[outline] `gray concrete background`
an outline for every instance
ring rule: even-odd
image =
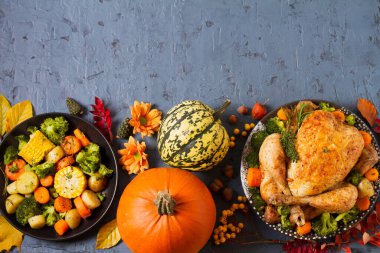
[[[151,102],[165,112],[174,105],[185,99],[199,99],[215,107],[221,104],[226,97],[233,99],[226,115],[233,113],[240,104],[252,105],[256,101],[266,101],[270,109],[294,100],[308,98],[331,100],[354,110],[357,98],[364,97],[372,100],[380,109],[380,1],[310,1],[304,0],[236,1],[232,0],[160,1],[87,0],[83,1],[23,0],[0,0],[0,91],[13,103],[30,98],[37,114],[54,111],[66,111],[64,100],[68,96],[73,97],[85,105],[92,103],[95,95],[105,100],[113,115],[115,129],[118,124],[129,112],[128,106],[136,99]],[[26,236],[23,245],[23,252],[95,252],[96,229],[80,239],[63,243],[43,242]],[[278,252],[279,246],[232,244],[216,247],[209,243],[201,252]],[[247,242],[257,230],[267,238],[283,238],[278,233],[267,230],[252,212],[247,216],[242,218],[247,226],[239,238]],[[234,163],[237,173],[243,140],[239,140],[237,148],[230,152],[225,163]],[[163,165],[154,146],[154,139],[148,139],[148,144],[151,166]],[[207,183],[220,173],[220,166],[209,172],[197,174]],[[238,175],[230,183],[237,192],[242,192]],[[123,243],[107,252],[129,252]],[[119,193],[130,179],[125,173],[119,188]],[[219,209],[227,206],[217,195],[216,200]],[[108,216],[110,220],[115,215],[116,203]],[[366,251],[376,251],[371,247],[366,247]],[[249,121],[248,116],[239,122]],[[114,143],[116,149],[120,143]]]

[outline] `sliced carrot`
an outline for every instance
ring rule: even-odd
[[[75,160],[73,156],[67,156],[63,158],[57,162],[56,166],[56,170],[58,171],[62,169],[75,163]]]
[[[363,138],[365,146],[367,146],[371,144],[372,140],[372,139],[371,135],[367,132],[363,131],[359,131],[361,134]]]
[[[85,135],[80,129],[75,129],[74,132],[75,137],[77,137],[81,143],[83,147],[84,147],[90,144],[90,141],[89,140]]]
[[[299,235],[304,235],[310,233],[312,228],[311,223],[312,222],[304,222],[306,223],[302,226],[297,226],[296,231]]]
[[[286,111],[282,108],[280,108],[277,112],[277,116],[280,120],[285,121],[288,119]]]
[[[49,175],[45,177],[40,179],[40,184],[45,187],[51,187],[53,184],[54,179],[52,175]]]
[[[70,199],[60,196],[56,198],[54,202],[54,207],[57,212],[61,213],[69,211],[71,208],[72,210],[72,203]]]
[[[12,181],[13,181],[17,180],[20,175],[25,171],[24,166],[25,168],[26,162],[22,159],[17,159],[6,165],[5,170],[6,176]]]
[[[84,203],[80,196],[79,196],[74,199],[74,204],[80,216],[85,219],[91,216],[91,211]]]
[[[61,219],[62,220],[58,220],[54,225],[54,228],[58,235],[63,236],[61,235],[65,234],[69,229],[68,223],[65,220]]]
[[[38,187],[34,192],[34,196],[35,200],[39,203],[44,204],[48,203],[50,199],[50,195],[48,189],[44,187]]]
[[[81,143],[77,137],[73,136],[66,136],[64,139],[64,140],[61,145],[63,149],[67,155],[72,155],[77,153],[81,150],[82,146]]]
[[[345,114],[343,112],[339,110],[336,110],[332,112],[332,113],[336,119],[342,122],[346,121],[345,120]]]
[[[379,173],[377,169],[375,168],[370,169],[367,173],[366,171],[365,176],[369,181],[376,181],[379,177]]]
[[[370,201],[369,197],[366,197],[362,198],[358,198],[356,204],[357,208],[361,211],[363,211],[367,210],[370,206]]]
[[[253,187],[259,187],[261,183],[261,174],[260,169],[256,168],[250,168],[249,167],[247,176],[248,186]]]

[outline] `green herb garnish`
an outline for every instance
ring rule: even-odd
[[[283,132],[283,133],[280,140],[281,142],[281,144],[288,158],[290,158],[292,162],[297,162],[299,158],[298,154],[296,150],[295,144],[296,138],[296,134],[293,132],[288,130],[288,131]]]

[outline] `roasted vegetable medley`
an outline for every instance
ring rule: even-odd
[[[96,143],[92,143],[80,129],[75,129],[72,133],[68,132],[69,128],[69,123],[64,117],[46,118],[40,126],[30,126],[26,135],[17,136],[18,146],[8,146],[3,157],[4,170],[8,181],[6,190],[9,195],[5,202],[6,211],[10,214],[15,214],[17,222],[23,226],[29,225],[32,229],[40,229],[46,226],[53,226],[56,232],[60,236],[64,234],[70,229],[76,229],[80,224],[82,219],[90,217],[93,210],[100,206],[102,201],[106,198],[104,191],[107,185],[108,177],[112,176],[113,170],[106,167],[101,161],[100,148]]]

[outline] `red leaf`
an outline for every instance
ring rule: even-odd
[[[377,224],[380,225],[380,202],[376,204],[376,216]]]
[[[380,118],[377,118],[375,121],[375,125],[373,129],[374,131],[375,132],[379,134],[380,134]]]
[[[380,232],[376,232],[369,242],[374,245],[378,247],[380,247]]]
[[[351,248],[348,246],[344,246],[343,245],[342,250],[347,253],[351,253]]]
[[[368,228],[369,232],[373,233],[374,231],[375,233],[377,220],[377,215],[374,213],[372,213],[372,214],[368,216],[367,220]]]
[[[102,133],[108,140],[112,142],[113,136],[112,132],[111,131],[112,123],[112,119],[110,115],[110,111],[106,108],[105,108],[103,100],[97,97],[95,97],[95,104],[91,105],[91,106],[94,110],[90,111],[93,115],[94,124]]]

